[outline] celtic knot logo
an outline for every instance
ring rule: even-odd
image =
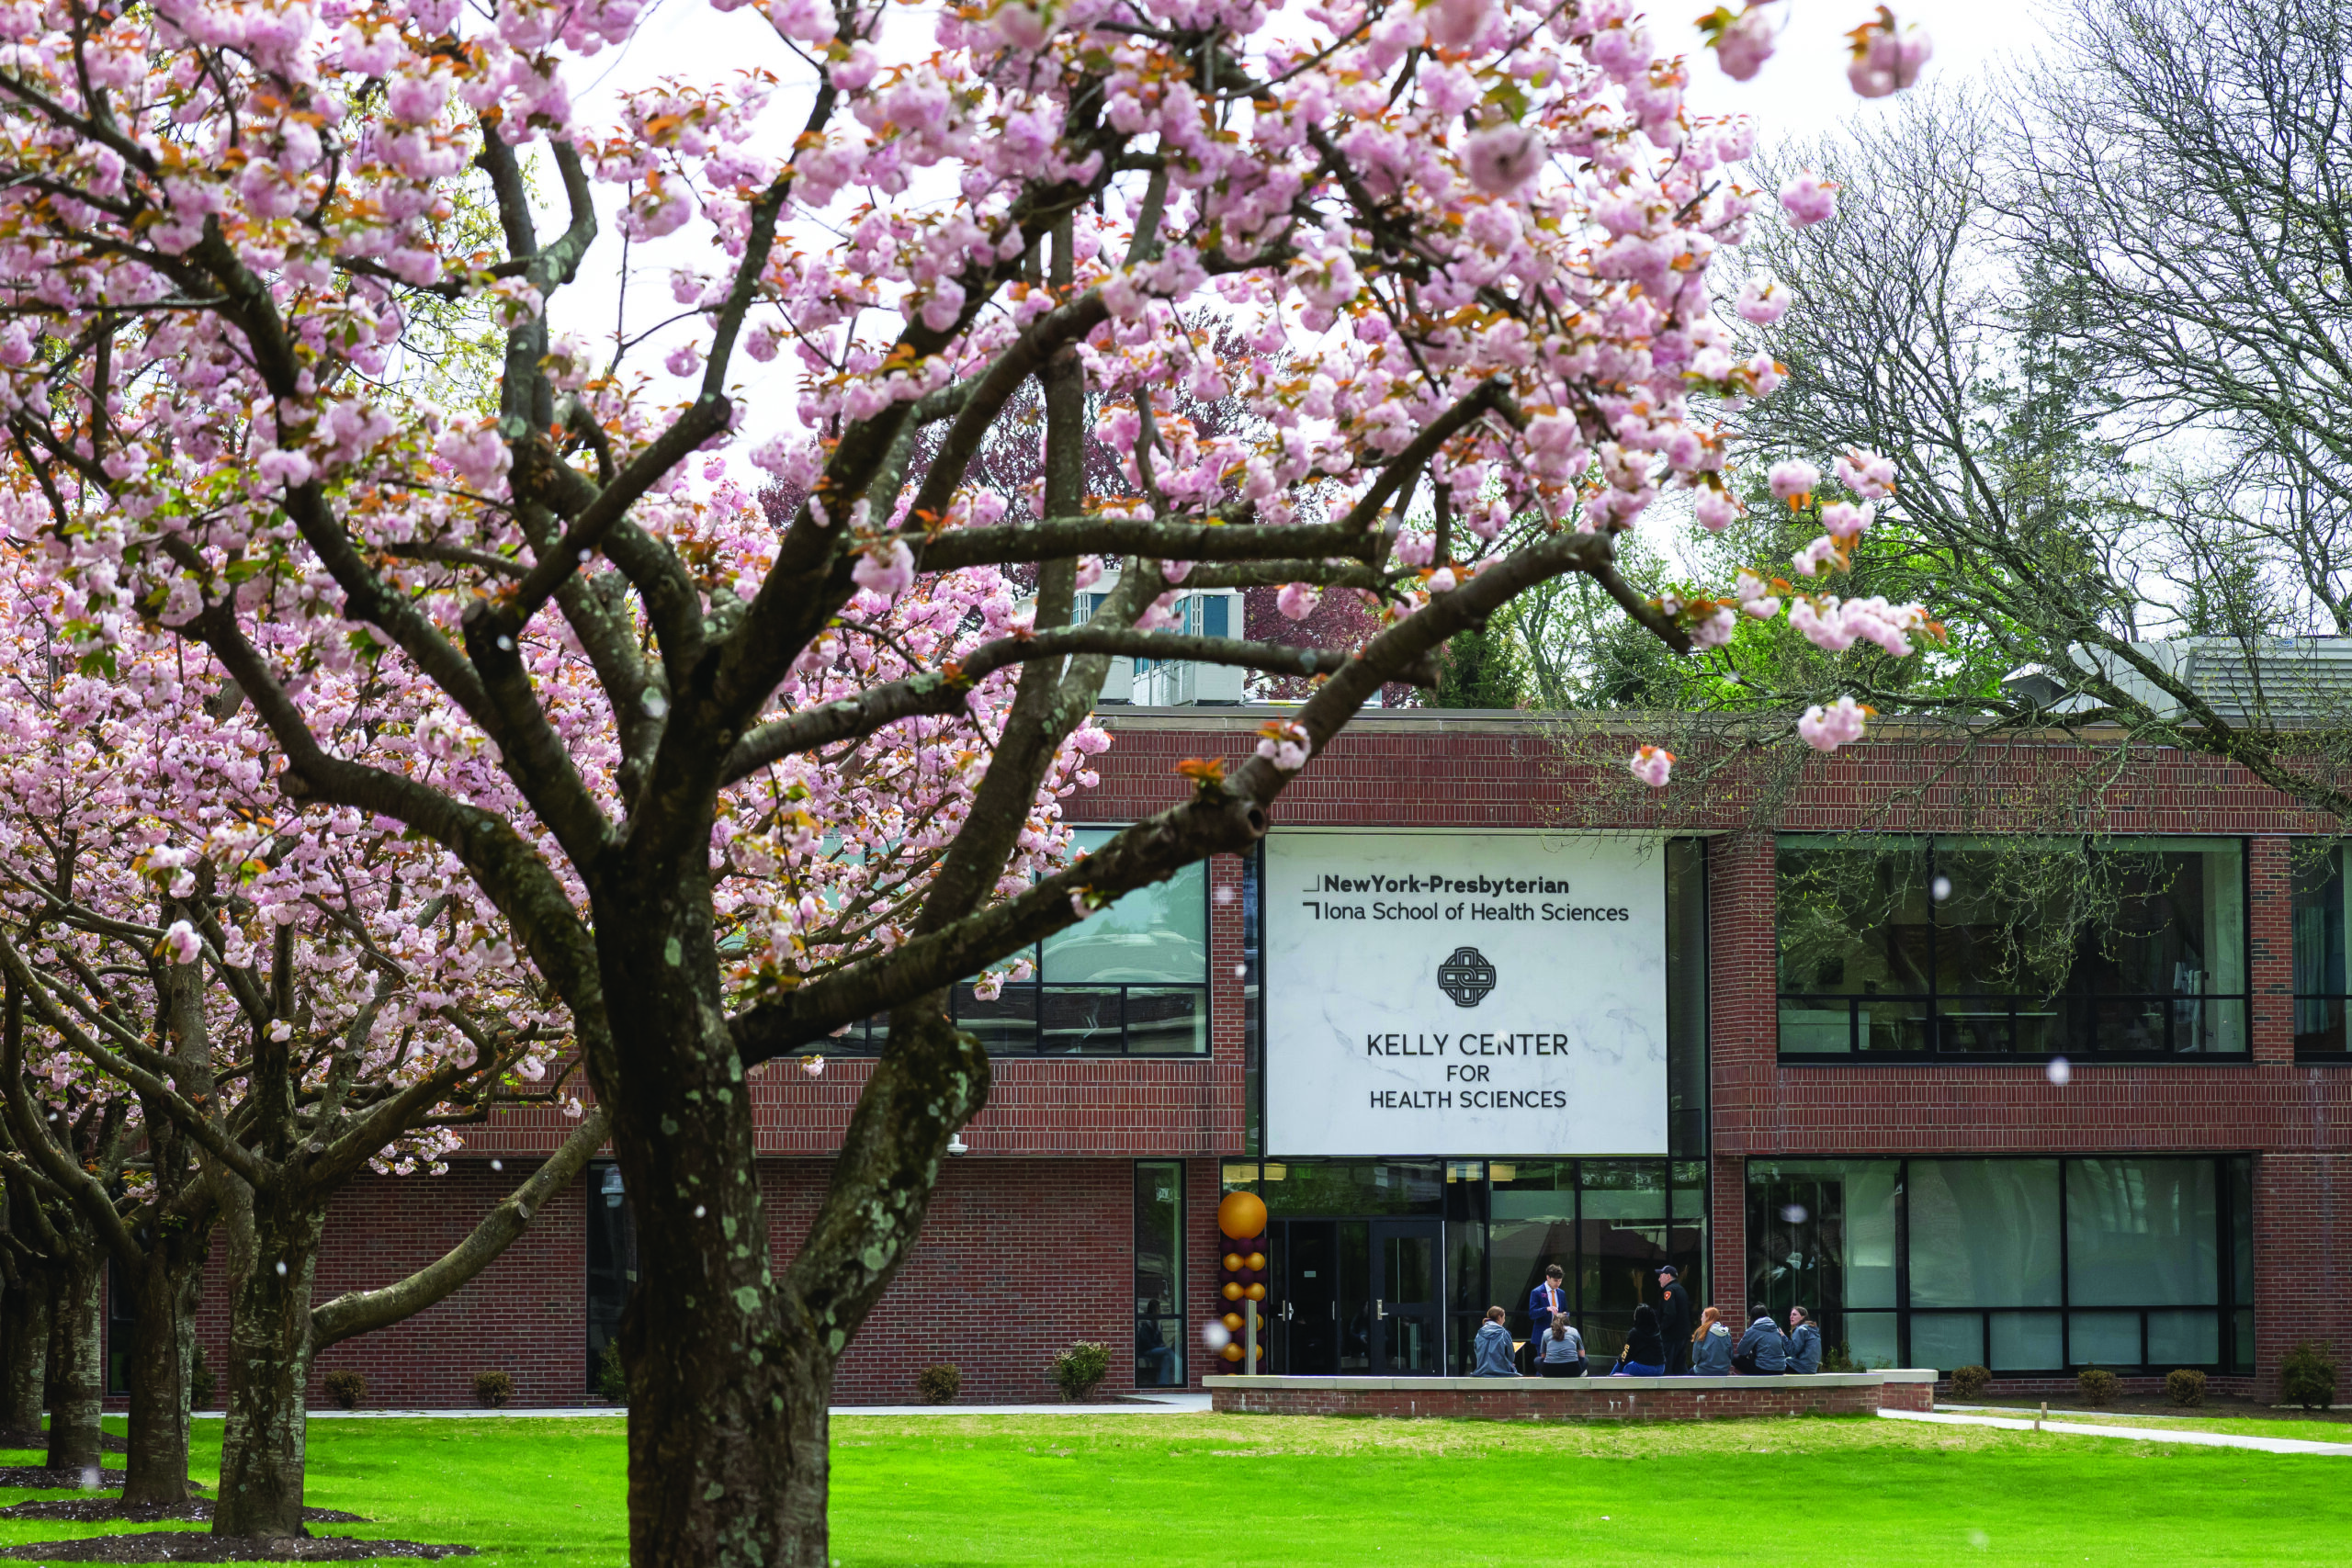
[[[1476,947],[1464,946],[1457,949],[1439,966],[1437,978],[1440,988],[1461,1008],[1476,1007],[1496,986],[1497,970]]]

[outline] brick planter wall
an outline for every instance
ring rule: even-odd
[[[1787,1378],[1617,1377],[1568,1380],[1402,1379],[1280,1377],[1213,1377],[1208,1380],[1215,1411],[1230,1414],[1547,1421],[1692,1420],[1875,1413],[1883,1408],[1924,1411],[1933,1408],[1934,1385],[1932,1371]]]

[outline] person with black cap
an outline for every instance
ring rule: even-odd
[[[1679,1281],[1678,1266],[1668,1261],[1657,1266],[1657,1274],[1664,1297],[1660,1311],[1661,1327],[1668,1357],[1667,1371],[1669,1376],[1689,1371],[1693,1323],[1690,1293]]]

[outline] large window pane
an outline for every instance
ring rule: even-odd
[[[1911,1318],[1912,1363],[1948,1373],[1959,1366],[1984,1364],[1984,1324],[1981,1314],[1939,1314],[1917,1313]]]
[[[1634,1308],[1645,1301],[1656,1302],[1654,1269],[1667,1259],[1668,1169],[1665,1161],[1580,1161],[1581,1299],[1588,1343],[1612,1356],[1631,1325]]]
[[[1853,840],[1790,836],[1780,840],[1777,872],[1779,986],[1782,992],[1836,996],[1928,992],[1930,962],[1928,926],[1930,916],[1925,840],[1887,838]]]
[[[2067,1161],[2069,1301],[2077,1305],[2210,1305],[2219,1302],[2218,1221],[2215,1162],[2209,1160],[2089,1158]]]
[[[1162,987],[1136,986],[1125,989],[1126,1048],[1130,1055],[1199,1055],[1207,1053],[1207,993],[1204,987]]]
[[[1666,957],[1668,997],[1667,1039],[1670,1153],[1686,1157],[1705,1154],[1708,1094],[1708,1002],[1706,847],[1704,840],[1677,838],[1666,845],[1668,934]]]
[[[2220,1322],[2211,1311],[2151,1311],[2147,1325],[2149,1366],[2155,1368],[2211,1365],[2220,1362]]]
[[[2300,1054],[2343,1053],[2347,1047],[2344,996],[2347,989],[2346,905],[2347,886],[2343,872],[2344,848],[2336,844],[2317,855],[2297,852],[2292,859],[2292,952],[2295,1043]]]
[[[1863,1312],[1897,1306],[1896,1249],[1898,1161],[1778,1160],[1748,1162],[1747,1172],[1749,1274],[1746,1301],[1767,1303],[1780,1317],[1791,1305],[1804,1305],[1821,1324],[1827,1341],[1851,1344],[1866,1328],[1854,1321]],[[1884,1328],[1886,1357],[1894,1356],[1891,1317]]]
[[[1572,1161],[1520,1161],[1494,1168],[1489,1201],[1488,1250],[1494,1303],[1475,1303],[1478,1314],[1489,1303],[1505,1306],[1513,1336],[1524,1338],[1530,1327],[1526,1307],[1530,1292],[1544,1281],[1545,1269],[1555,1263],[1564,1269],[1563,1290],[1572,1293],[1576,1287],[1576,1197]]]
[[[1909,1303],[1915,1306],[2054,1306],[2060,1304],[2060,1270],[2058,1163],[2054,1160],[1928,1160],[1909,1163]]]
[[[1183,1360],[1185,1343],[1182,1310],[1183,1167],[1181,1161],[1137,1161],[1134,1168],[1134,1255],[1136,1320],[1136,1382],[1141,1388],[1179,1387],[1186,1382]]]
[[[2052,1312],[2000,1312],[1990,1314],[1990,1359],[1984,1364],[1995,1371],[2057,1371],[2064,1366],[2061,1313]]]
[[[2071,1313],[2069,1322],[2071,1363],[2077,1366],[2131,1367],[2141,1364],[2141,1314],[2132,1312],[2098,1311]]]
[[[1160,883],[1129,892],[1095,916],[1045,940],[1041,976],[1047,985],[1091,982],[1204,984],[1206,980],[1206,866],[1196,862]],[[1076,834],[1077,849],[1091,851],[1114,836],[1110,829],[1084,829]]]
[[[1843,1342],[1850,1358],[1860,1367],[1874,1370],[1894,1367],[1899,1359],[1896,1314],[1890,1312],[1849,1313],[1844,1325]]]

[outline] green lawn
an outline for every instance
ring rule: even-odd
[[[2187,1410],[2159,1415],[2138,1412],[2105,1412],[2069,1409],[2051,1411],[2049,1421],[2122,1427],[2148,1427],[2352,1445],[2352,1422],[2284,1415],[2265,1417]],[[2005,1404],[1984,1406],[1984,1413],[2008,1417],[2031,1418],[2037,1412],[2033,1404]]]
[[[1203,1416],[997,1417],[844,1418],[835,1424],[835,1553],[844,1568],[1136,1564],[1149,1568],[1298,1568],[1302,1565],[1665,1564],[1687,1565],[2103,1564],[2340,1563],[2352,1515],[2352,1458],[2288,1456],[1852,1418],[1640,1427],[1516,1427],[1493,1424]],[[378,1519],[351,1531],[478,1545],[483,1565],[622,1563],[621,1425],[616,1419],[395,1420],[320,1421],[311,1427],[311,1501]],[[93,1528],[9,1522],[0,1542],[100,1532]],[[220,1428],[206,1423],[199,1470],[209,1480]]]

